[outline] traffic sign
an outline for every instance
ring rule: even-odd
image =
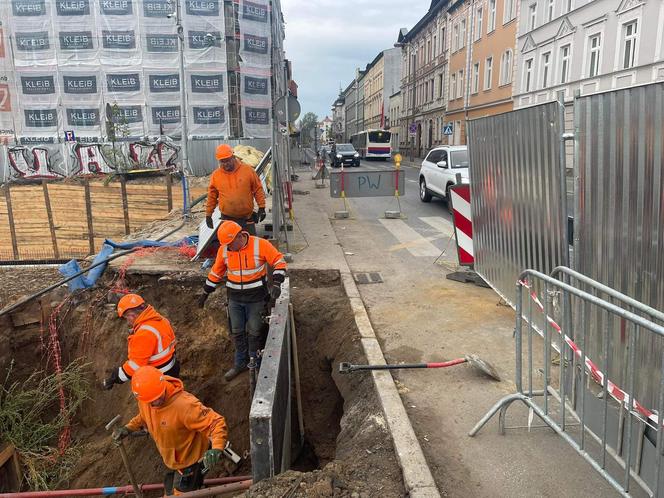
[[[73,130],[69,130],[64,132],[64,136],[65,142],[74,142],[76,141],[74,132]]]
[[[417,132],[417,127],[418,129],[417,123],[411,123],[409,126],[409,134],[413,136],[415,136]]]
[[[448,123],[444,125],[443,132],[444,135],[453,135],[454,131],[454,127],[453,123]]]
[[[288,101],[288,106],[289,122],[294,122],[300,117],[301,107],[297,99],[293,96],[289,94]],[[275,106],[275,112],[278,120],[281,125],[286,125],[286,101],[284,95],[276,101]]]

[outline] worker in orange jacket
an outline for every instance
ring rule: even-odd
[[[277,299],[281,291],[281,285],[285,279],[287,266],[283,256],[268,240],[252,236],[233,221],[224,221],[218,229],[217,234],[221,246],[204,285],[204,292],[199,300],[199,304],[202,308],[210,293],[214,291],[219,283],[225,278],[228,300],[228,311],[230,319],[231,333],[235,348],[234,366],[224,375],[227,381],[232,380],[246,368],[250,359],[255,359],[263,341],[263,319],[269,298]],[[272,269],[272,287],[268,288],[268,264]]]
[[[128,339],[128,359],[109,376],[103,383],[104,389],[111,390],[115,384],[121,384],[128,381],[141,366],[149,365],[172,377],[179,377],[180,364],[175,355],[175,347],[176,343],[174,331],[169,321],[158,313],[154,308],[146,303],[142,297],[136,294],[127,294],[119,300],[117,307],[118,316],[125,319],[132,329]]]
[[[182,381],[165,375],[154,367],[144,366],[137,370],[131,381],[132,392],[137,399],[139,413],[124,426],[116,430],[113,435],[114,440],[118,441],[139,430],[146,429],[154,441],[165,465],[169,469],[164,480],[166,495],[179,494],[198,489],[203,486],[204,469],[209,470],[219,461],[227,442],[227,427],[224,417],[204,405],[193,395],[184,390]]]
[[[252,167],[242,162],[234,156],[232,148],[226,144],[217,145],[215,154],[219,167],[211,174],[208,189],[206,208],[206,223],[209,228],[214,228],[212,217],[215,208],[218,204],[222,219],[234,221],[251,234],[256,235],[255,223],[263,221],[266,217],[265,204],[265,194],[260,179]],[[254,199],[258,207],[258,212],[254,215]]]

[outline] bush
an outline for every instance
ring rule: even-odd
[[[87,365],[77,360],[66,367],[61,374],[47,374],[41,371],[35,372],[23,381],[12,381],[13,363],[9,368],[0,389],[0,438],[13,444],[20,454],[24,469],[24,478],[28,487],[33,490],[42,490],[53,489],[67,480],[74,465],[80,456],[81,446],[76,444],[70,444],[68,438],[69,425],[74,415],[88,395],[90,386],[85,373]],[[64,408],[61,404],[60,388],[64,390]]]

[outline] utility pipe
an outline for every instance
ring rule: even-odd
[[[229,484],[214,487],[201,489],[189,492],[181,493],[177,496],[181,498],[193,498],[210,497],[245,490],[251,486],[253,482],[252,480],[245,480]],[[170,495],[165,498],[170,498],[176,495]]]
[[[32,300],[43,295],[72,280],[84,274],[94,268],[131,253],[142,248],[138,247],[125,250],[113,254],[104,260],[90,266],[36,293],[26,297],[20,300],[14,304],[4,309],[0,310],[0,317],[15,310]],[[179,230],[185,225],[186,221],[183,221],[180,225],[157,239],[158,242],[171,235]],[[207,196],[203,195],[196,199],[191,205],[189,209],[204,200]]]
[[[125,486],[112,486],[96,488],[61,490],[20,492],[14,493],[0,493],[0,498],[46,498],[82,496],[104,496],[128,494],[133,494],[133,488],[130,484]],[[243,482],[250,482],[251,476],[235,476],[220,478],[207,479],[203,482],[207,485],[222,485]],[[164,489],[163,483],[152,484],[140,485],[141,491],[146,492]]]

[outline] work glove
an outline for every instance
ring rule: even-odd
[[[258,209],[257,216],[257,222],[259,223],[266,219],[266,213],[265,208],[261,207]]]
[[[213,448],[206,451],[203,457],[203,465],[207,470],[211,469],[218,463],[221,458],[222,454],[222,450]]]
[[[206,216],[205,220],[208,228],[212,229],[214,228],[214,224],[211,216]]]
[[[118,428],[113,431],[112,436],[113,441],[117,444],[122,440],[128,436],[132,432],[125,426],[121,426],[123,427]]]
[[[203,308],[209,296],[209,293],[205,292],[199,297],[198,302],[198,306],[201,308]]]
[[[270,297],[274,300],[276,301],[279,297],[281,293],[281,285],[279,284],[274,284],[271,288],[270,293]]]
[[[119,378],[118,371],[117,369],[114,369],[109,377],[103,381],[103,388],[106,390],[111,390],[113,387],[115,383],[120,384],[121,382]]]
[[[282,284],[285,280],[285,275],[281,273],[273,273],[272,278],[273,282],[277,283],[278,284]]]

